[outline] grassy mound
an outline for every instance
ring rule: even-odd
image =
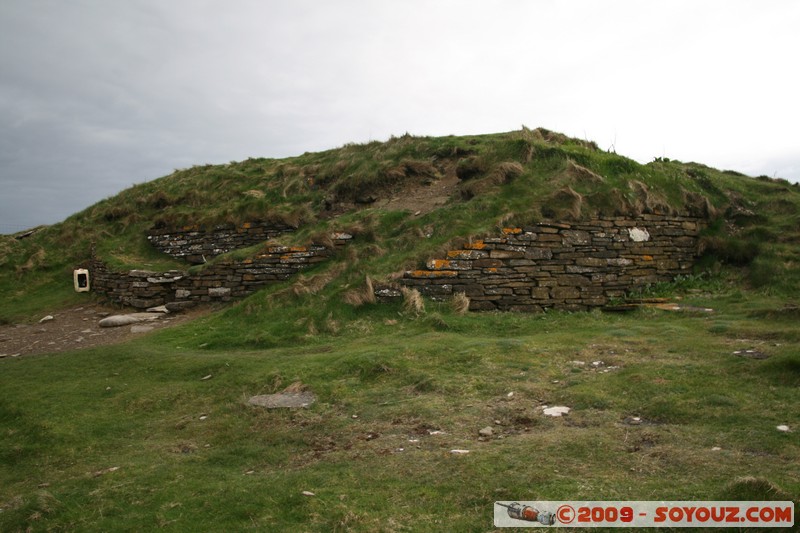
[[[336,258],[186,325],[159,331],[125,344],[64,353],[0,359],[0,531],[79,530],[484,531],[490,528],[494,500],[640,500],[799,499],[797,386],[800,381],[797,317],[800,191],[789,183],[669,160],[641,164],[553,132],[526,129],[497,135],[432,138],[403,137],[281,160],[254,159],[230,165],[194,167],[132,188],[34,234],[0,237],[0,322],[31,321],[58,307],[101,298],[72,292],[71,269],[88,257],[91,245],[113,268],[186,268],[149,247],[144,234],[153,225],[214,224],[273,219],[299,228],[281,239],[287,244],[302,243],[337,229],[357,236]],[[676,281],[647,287],[637,296],[682,298],[687,314],[645,309],[630,314],[578,313],[464,313],[464,302],[435,303],[408,291],[404,303],[374,304],[371,285],[437,256],[464,239],[547,218],[582,219],[597,213],[633,215],[651,212],[691,212],[709,219],[697,272]],[[309,409],[268,411],[247,404],[248,397],[287,390],[309,389],[318,399]],[[543,415],[544,405],[571,406],[568,417],[553,419]],[[437,202],[420,202],[426,191],[436,191]],[[245,258],[252,250],[231,252]]]
[[[543,130],[524,129],[515,132],[467,137],[400,137],[280,160],[255,159],[224,165],[194,167],[130,188],[55,225],[37,231],[21,240],[5,235],[0,242],[0,288],[9,300],[0,313],[0,321],[20,319],[39,309],[77,301],[70,291],[71,268],[88,258],[91,247],[113,268],[182,269],[182,264],[152,249],[145,237],[150,227],[274,221],[300,228],[285,241],[301,243],[335,229],[351,231],[359,237],[340,273],[339,286],[353,285],[368,275],[379,281],[402,269],[413,267],[463,238],[493,233],[501,226],[526,224],[544,219],[586,219],[596,214],[691,213],[709,219],[703,268],[714,270],[725,264],[745,267],[744,276],[753,287],[787,293],[800,287],[796,273],[800,190],[784,181],[749,177],[696,164],[659,159],[645,166],[619,155],[598,150],[595,144]],[[443,201],[420,210],[415,202],[443,182],[452,183]],[[405,196],[413,199],[406,208],[395,209]]]

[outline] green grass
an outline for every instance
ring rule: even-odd
[[[332,260],[190,324],[153,334],[127,344],[68,353],[0,360],[0,531],[138,531],[156,529],[179,531],[484,531],[490,529],[493,500],[668,499],[798,499],[800,335],[797,325],[800,191],[789,183],[663,159],[644,165],[549,131],[523,131],[467,137],[401,137],[280,160],[254,159],[227,165],[193,167],[135,187],[22,240],[0,236],[0,323],[27,322],[86,299],[72,292],[72,269],[88,259],[91,245],[112,268],[183,269],[187,266],[151,250],[144,236],[153,223],[188,224],[276,220],[301,226],[282,241],[301,244],[335,229],[354,233],[355,239]],[[366,276],[379,281],[438,256],[462,240],[554,216],[655,210],[711,210],[696,271],[673,282],[645,287],[632,296],[681,298],[684,305],[715,308],[715,313],[669,313],[646,309],[625,315],[550,312],[538,315],[487,313],[458,315],[446,304],[426,303],[427,313],[409,313],[398,304],[347,305],[344,295],[364,288]],[[449,172],[461,172],[460,193],[448,203],[424,215],[348,205],[362,194],[390,195],[410,184],[436,179]],[[320,398],[309,410],[267,411],[246,405],[248,396],[279,391],[300,380]],[[543,418],[538,406],[561,404],[574,408],[565,419]],[[755,348],[769,355],[765,361],[736,357],[733,351]],[[558,202],[567,186],[582,198],[579,206]],[[478,440],[478,430],[491,424],[496,433],[490,440]],[[455,447],[472,450],[463,457],[448,453]],[[788,424],[795,432],[778,433],[778,424]],[[644,419],[640,426],[623,422],[634,416]],[[253,250],[239,250],[228,257],[244,257]]]
[[[207,334],[209,327],[233,321],[229,315],[158,333],[129,344],[64,354],[1,361],[0,445],[0,530],[164,530],[439,531],[484,531],[491,528],[493,500],[576,499],[719,499],[740,478],[754,475],[797,499],[800,489],[796,468],[800,453],[796,435],[777,432],[775,425],[800,426],[797,409],[800,360],[795,339],[787,343],[793,321],[751,318],[734,297],[701,297],[697,303],[717,309],[713,316],[687,316],[651,311],[625,315],[552,313],[536,316],[490,313],[461,316],[429,303],[429,314],[412,318],[393,306],[330,318],[341,322],[339,332],[305,336],[264,349],[240,349],[227,330]],[[246,405],[248,396],[279,391],[299,380],[319,397],[308,410],[268,411]],[[735,357],[731,352],[769,338],[763,349],[772,356],[762,361]],[[536,408],[542,405],[568,404],[575,410],[565,419],[546,419]],[[495,437],[480,442],[477,430],[493,425]],[[628,416],[641,416],[643,425],[624,425]],[[455,448],[470,449],[466,457],[449,454]],[[731,325],[726,331],[713,330],[721,321]],[[754,298],[767,309],[775,302]],[[592,368],[592,361],[603,361],[606,367]]]

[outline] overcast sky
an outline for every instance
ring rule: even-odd
[[[797,59],[800,48],[800,3],[795,0],[579,0],[119,0],[0,0],[0,233],[58,221],[125,188],[196,164],[221,163],[253,157],[282,157],[410,133],[417,135],[475,134],[543,127],[590,140],[644,163],[661,156],[800,181],[800,113]]]

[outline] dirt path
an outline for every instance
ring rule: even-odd
[[[178,314],[166,314],[157,319],[132,326],[101,328],[98,324],[102,318],[116,314],[126,314],[132,312],[96,305],[71,308],[52,313],[52,320],[31,324],[16,324],[0,326],[0,358],[16,357],[80,349],[119,343],[134,337],[146,334],[148,329],[156,330],[181,324],[208,313],[207,309],[200,309]]]
[[[460,181],[453,170],[440,179],[427,186],[409,186],[387,198],[377,201],[375,206],[389,210],[409,210],[416,214],[425,214],[440,207],[458,195],[458,185]]]

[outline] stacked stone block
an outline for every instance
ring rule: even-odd
[[[606,217],[577,223],[542,223],[529,227],[504,229],[501,236],[472,241],[459,249],[448,252],[446,257],[429,261],[424,269],[406,272],[400,283],[433,298],[443,298],[461,292],[470,298],[470,310],[493,310],[539,312],[547,308],[581,310],[606,305],[610,299],[624,297],[629,290],[651,283],[673,280],[677,275],[690,273],[698,252],[698,238],[702,220],[686,216],[643,215],[635,220],[623,217]],[[376,294],[384,296],[393,294],[384,288]]]
[[[155,272],[142,270],[132,270],[128,272],[113,272],[101,261],[94,259],[90,267],[93,290],[106,294],[112,301],[138,308],[146,308],[173,302],[204,302],[227,301],[247,296],[268,284],[285,280],[302,270],[325,260],[335,253],[336,248],[344,245],[352,239],[351,235],[344,233],[336,233],[330,236],[334,244],[333,248],[315,244],[307,246],[269,246],[252,258],[236,261],[222,261],[209,266],[197,273],[182,271]]]
[[[179,228],[156,228],[149,230],[147,238],[156,249],[177,258],[183,259],[192,264],[201,264],[212,258],[230,251],[258,244],[274,238],[284,233],[292,231],[294,228],[285,225],[263,222],[248,222],[240,226],[228,225],[219,225],[209,230],[196,226],[187,226]]]

